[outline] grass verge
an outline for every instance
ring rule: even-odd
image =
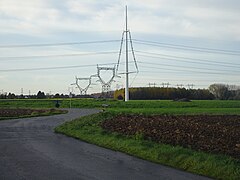
[[[123,152],[143,159],[173,167],[184,170],[190,172],[215,178],[220,179],[228,179],[235,180],[240,179],[240,161],[227,156],[210,154],[189,149],[184,148],[177,146],[174,147],[169,145],[156,143],[151,141],[144,140],[141,135],[131,136],[123,136],[116,133],[111,133],[104,130],[99,126],[99,123],[107,118],[111,118],[117,115],[119,112],[106,112],[89,116],[88,116],[65,123],[55,128],[55,132],[62,133],[75,138],[104,147]]]

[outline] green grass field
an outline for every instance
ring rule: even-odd
[[[56,132],[61,133],[104,147],[119,151],[158,163],[163,164],[195,173],[219,179],[240,179],[240,160],[222,155],[217,155],[205,153],[177,146],[175,147],[165,144],[154,143],[143,139],[141,135],[138,135],[131,137],[124,136],[114,133],[107,132],[100,127],[99,123],[105,119],[120,114],[141,114],[145,115],[160,114],[167,114],[178,115],[185,114],[196,115],[200,114],[219,115],[240,115],[240,101],[197,100],[190,102],[176,102],[168,100],[138,101],[131,101],[127,102],[111,100],[78,99],[71,99],[71,106],[74,108],[95,108],[104,109],[106,112],[95,115],[84,117],[64,124],[56,128]],[[0,108],[54,108],[56,100],[49,99],[43,100],[0,100]],[[60,108],[69,108],[70,104],[70,99],[59,99],[61,105]],[[107,104],[108,108],[103,108],[102,104]]]
[[[197,100],[190,102],[176,102],[168,100],[151,100],[145,101],[141,100],[137,101],[137,100],[126,102],[122,101],[110,100],[81,99],[59,99],[60,104],[60,108],[70,108],[70,100],[71,102],[71,107],[76,108],[103,108],[101,104],[106,104],[110,106],[106,109],[109,111],[130,113],[161,114],[240,114],[240,101],[230,101],[208,100]],[[39,100],[26,99],[22,100],[0,100],[0,108],[51,108],[55,107],[56,99],[49,99]]]

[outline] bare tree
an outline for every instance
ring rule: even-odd
[[[209,86],[209,91],[214,95],[216,99],[225,100],[229,98],[229,93],[228,86],[224,84],[213,84]]]

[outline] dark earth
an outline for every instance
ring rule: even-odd
[[[5,117],[19,117],[28,116],[36,114],[43,114],[48,112],[53,113],[62,113],[60,112],[64,113],[65,112],[61,110],[51,109],[0,109],[0,118]]]
[[[134,135],[139,134],[143,135],[144,139],[149,139],[156,142],[168,144],[173,145],[180,145],[180,146],[211,153],[229,155],[235,158],[240,159],[240,116],[234,115],[183,115],[179,116],[163,115],[148,116],[138,115],[120,115],[112,119],[109,119],[102,122],[101,126],[105,129],[112,132],[117,132],[124,135]]]

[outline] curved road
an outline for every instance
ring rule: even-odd
[[[28,179],[32,180],[37,179],[84,179],[123,180],[134,179],[138,180],[145,179],[151,180],[158,179],[175,179],[179,180],[198,179],[208,179],[208,178],[191,174],[185,172],[149,162],[117,152],[106,149],[71,138],[53,132],[54,127],[66,121],[68,121],[78,117],[98,112],[98,110],[90,109],[69,109],[69,113],[67,114],[44,117],[40,117],[12,120],[0,121],[0,179],[19,179]]]

